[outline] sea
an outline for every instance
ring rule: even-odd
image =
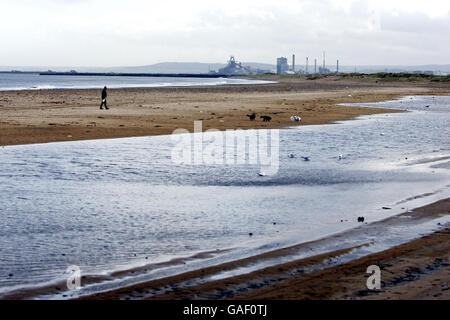
[[[260,165],[253,163],[186,163],[174,161],[174,150],[180,142],[171,136],[156,136],[9,146],[0,147],[0,299],[13,292],[32,293],[31,298],[63,299],[82,296],[249,256],[321,238],[362,226],[357,217],[363,216],[368,224],[450,197],[450,96],[408,96],[397,100],[366,104],[361,106],[400,109],[406,112],[372,115],[328,125],[301,126],[269,131],[278,161],[277,171],[264,175]],[[383,232],[370,238],[375,250],[399,244],[450,224],[448,215],[430,223]],[[68,269],[77,266],[91,281],[78,290],[64,291]],[[194,142],[198,133],[185,133]],[[365,255],[372,251],[366,248]]]
[[[106,86],[110,88],[130,88],[137,87],[141,88],[150,87],[196,86],[211,86],[231,84],[255,84],[270,83],[269,81],[229,78],[205,78],[171,77],[150,77],[128,76],[88,76],[54,75],[41,75],[38,73],[0,73],[0,91],[21,90],[58,89],[98,89]]]

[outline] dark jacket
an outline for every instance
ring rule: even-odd
[[[102,94],[102,99],[106,99],[107,95],[107,93],[106,89],[103,89]]]

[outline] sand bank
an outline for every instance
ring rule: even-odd
[[[176,129],[182,128],[192,131],[194,120],[203,120],[203,130],[214,128],[221,130],[239,128],[277,128],[294,125],[305,125],[331,123],[335,121],[351,119],[361,115],[396,111],[382,109],[335,106],[339,103],[372,102],[388,100],[406,95],[437,94],[450,94],[450,85],[426,84],[372,83],[372,82],[323,79],[314,81],[308,80],[281,80],[277,83],[254,85],[231,85],[212,87],[192,87],[121,89],[110,90],[108,100],[110,110],[99,110],[100,98],[100,90],[58,90],[8,91],[0,92],[0,145],[7,145],[108,138],[169,134]],[[301,124],[294,123],[289,119],[293,114],[302,117]],[[272,122],[261,122],[260,115],[272,116]],[[258,116],[255,121],[250,121],[246,115],[255,112]]]

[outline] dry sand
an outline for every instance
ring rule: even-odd
[[[220,130],[234,128],[276,128],[295,125],[289,118],[294,114],[302,117],[301,125],[331,123],[335,121],[351,119],[360,115],[394,111],[371,108],[349,107],[336,106],[337,103],[354,102],[373,102],[386,100],[412,94],[450,94],[450,85],[426,84],[396,84],[326,79],[313,81],[309,80],[283,80],[279,83],[258,85],[232,85],[212,87],[117,89],[109,91],[108,104],[111,110],[99,110],[100,94],[99,90],[52,90],[0,92],[0,145],[8,145],[91,139],[170,134],[176,129],[182,128],[192,131],[194,120],[203,120],[203,130],[215,128]],[[255,111],[259,117],[255,121],[251,121],[245,116]],[[273,120],[268,123],[259,119],[260,115],[270,115]]]

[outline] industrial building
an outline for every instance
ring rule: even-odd
[[[241,62],[237,62],[234,57],[235,56],[231,56],[227,64],[224,68],[219,69],[219,74],[230,75],[244,75],[251,74],[251,70],[247,67],[243,66]]]
[[[286,74],[289,69],[288,62],[286,57],[280,57],[278,58],[277,59],[277,74]]]
[[[253,68],[250,66],[245,66],[240,62],[236,61],[235,57],[231,56],[227,63],[227,65],[223,68],[219,69],[218,72],[209,72],[212,73],[216,73],[218,74],[231,76],[234,75],[245,75],[260,74],[269,73],[272,71],[270,70],[262,70],[258,68]]]

